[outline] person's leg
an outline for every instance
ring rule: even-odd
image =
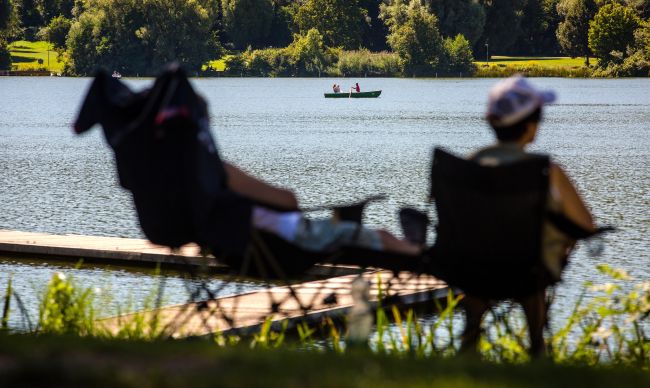
[[[417,255],[422,252],[420,247],[407,241],[398,239],[386,231],[367,228],[353,222],[347,221],[335,221],[331,219],[321,219],[319,220],[306,220],[298,226],[298,230],[296,234],[295,243],[305,249],[316,251],[332,251],[342,246],[351,245],[377,250],[382,250],[411,255]]]
[[[377,230],[384,250],[398,253],[402,253],[410,255],[417,255],[421,253],[422,249],[421,247],[405,240],[401,240],[395,237],[395,236],[384,230]]]
[[[520,299],[519,301],[523,308],[526,316],[529,332],[531,346],[529,352],[532,357],[536,358],[545,355],[545,345],[543,335],[543,330],[546,323],[547,316],[546,295],[545,290],[541,290],[531,295]]]
[[[470,353],[475,353],[477,350],[477,346],[481,331],[481,323],[483,316],[490,306],[489,301],[485,299],[468,295],[466,294],[462,302],[466,313],[466,321],[464,331],[462,335],[460,352],[465,354]]]

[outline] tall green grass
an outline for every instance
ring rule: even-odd
[[[389,77],[400,76],[402,69],[398,55],[394,53],[386,52],[373,53],[366,49],[356,51],[341,51],[338,57],[338,61],[328,69],[327,73],[331,76],[344,77],[377,77],[375,76]]]
[[[650,336],[648,332],[650,311],[650,282],[636,282],[624,272],[603,265],[597,268],[612,281],[598,285],[587,283],[582,296],[576,302],[572,312],[555,331],[547,333],[549,357],[560,363],[595,365],[625,365],[650,369]],[[458,337],[462,324],[461,297],[449,293],[446,300],[434,302],[435,314],[433,318],[421,319],[412,311],[401,311],[393,306],[384,306],[382,297],[376,311],[375,330],[364,347],[373,353],[390,356],[424,358],[445,358],[456,355],[459,345]],[[53,276],[42,295],[36,327],[30,332],[136,340],[148,340],[166,338],[156,315],[142,313],[131,320],[116,332],[107,330],[97,321],[96,295],[92,290],[77,286],[72,278],[58,273]],[[328,318],[318,327],[302,324],[297,326],[297,336],[288,334],[285,324],[280,331],[272,331],[272,321],[267,319],[256,334],[250,337],[217,334],[213,337],[215,345],[221,347],[240,346],[247,343],[253,349],[299,348],[305,350],[328,350],[343,354],[355,351],[359,346],[346,343],[345,327]],[[484,359],[499,363],[521,363],[529,360],[526,350],[528,344],[527,331],[521,311],[506,303],[493,308],[484,321],[484,332],[479,345],[479,352]],[[5,293],[1,327],[6,331],[11,301],[17,299],[10,280]],[[152,292],[152,299],[145,304],[157,307],[162,299],[162,287]]]
[[[523,74],[529,77],[554,77],[577,78],[587,78],[592,76],[593,69],[583,66],[576,66],[572,67],[564,66],[545,66],[537,64],[516,64],[497,63],[499,64],[481,65],[477,66],[475,77],[484,78],[497,78],[508,77],[515,74]]]

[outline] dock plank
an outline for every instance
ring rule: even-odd
[[[351,293],[351,285],[358,275],[348,275],[323,280],[308,282],[291,286],[296,297],[289,297],[292,293],[288,286],[278,286],[264,290],[220,298],[198,303],[191,303],[166,307],[146,312],[130,314],[106,319],[99,322],[106,329],[114,334],[141,318],[146,322],[155,318],[164,329],[165,335],[175,338],[202,336],[220,333],[255,331],[267,319],[271,319],[275,329],[279,329],[281,322],[287,320],[289,329],[301,321],[313,321],[327,317],[336,318],[345,314],[353,305]],[[401,273],[396,279],[390,271],[376,271],[363,274],[364,278],[371,283],[370,299],[375,305],[380,294],[379,283],[384,286],[383,292],[396,297],[401,307],[405,308],[445,297],[449,289],[444,282],[429,276],[415,277],[411,274]],[[326,305],[325,298],[336,293],[336,303]],[[271,308],[272,304],[277,304],[276,309]],[[386,290],[388,284],[392,285]]]
[[[254,331],[267,317],[271,319],[275,328],[279,329],[281,322],[287,320],[289,328],[304,320],[310,321],[330,317],[339,317],[345,314],[352,305],[350,292],[351,286],[359,271],[358,267],[321,265],[309,271],[311,275],[329,276],[328,279],[283,286],[268,287],[267,289],[200,302],[166,307],[156,310],[106,319],[101,321],[107,330],[116,332],[133,324],[138,316],[143,316],[145,320],[156,317],[171,337],[203,336],[221,332],[244,331]],[[173,253],[169,248],[155,245],[145,240],[114,237],[86,236],[69,234],[56,235],[5,230],[0,230],[0,254],[24,254],[45,260],[52,256],[80,259],[96,258],[109,263],[117,261],[139,264],[163,263],[187,266],[223,267],[214,257],[200,257],[198,245],[188,245]],[[398,303],[403,307],[424,303],[446,296],[448,288],[444,282],[429,276],[417,276],[407,273],[401,273],[396,276],[391,271],[371,271],[362,275],[372,283],[370,300],[377,302],[380,285],[390,295],[398,297]],[[336,303],[327,304],[323,301],[332,294],[336,295]],[[271,305],[277,307],[272,311]]]
[[[161,263],[181,265],[206,265],[210,267],[223,267],[215,258],[201,256],[199,247],[194,244],[189,244],[173,252],[167,247],[159,246],[143,239],[132,239],[116,237],[88,236],[70,234],[60,235],[4,230],[0,230],[0,253],[10,254],[37,255],[68,257],[75,259],[102,259],[108,261],[119,260],[142,264],[153,263]]]
[[[155,264],[159,263],[181,267],[189,266],[196,267],[205,267],[216,270],[222,270],[227,267],[216,258],[201,256],[199,247],[193,243],[172,252],[169,248],[153,244],[147,240],[117,237],[89,236],[70,234],[56,235],[44,233],[7,230],[0,229],[0,254],[11,256],[16,255],[27,256],[45,261],[52,257],[75,262],[82,259],[88,261],[92,260],[114,265],[126,262],[130,265],[150,267]],[[354,266],[322,264],[314,266],[307,271],[309,275],[327,277],[358,273],[360,268]]]

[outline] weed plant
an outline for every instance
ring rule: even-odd
[[[650,365],[650,338],[648,334],[650,309],[650,282],[635,282],[623,271],[602,265],[597,268],[612,281],[598,285],[587,283],[570,316],[553,332],[549,329],[547,340],[550,357],[558,363],[593,365],[626,365],[648,369]],[[43,293],[39,307],[38,321],[33,333],[43,333],[137,340],[151,340],[163,338],[167,335],[156,314],[150,312],[162,303],[163,286],[159,287],[145,304],[150,311],[132,315],[118,330],[109,330],[97,320],[96,295],[90,288],[86,289],[76,286],[72,278],[56,272]],[[419,319],[413,311],[401,311],[393,306],[383,306],[381,295],[376,313],[375,330],[364,347],[375,353],[389,356],[423,358],[444,358],[454,356],[458,349],[458,337],[462,324],[462,313],[458,310],[463,298],[450,292],[445,301],[435,301],[436,314],[433,318]],[[343,327],[330,319],[323,320],[320,328],[303,324],[297,325],[297,338],[288,335],[286,321],[279,331],[273,331],[270,317],[261,326],[260,330],[251,337],[217,334],[212,338],[218,347],[230,347],[248,343],[254,349],[298,348],[303,350],[332,351],[338,353],[352,352],[358,347],[345,344]],[[526,350],[528,346],[527,331],[521,311],[508,302],[493,308],[484,321],[484,330],[478,349],[484,359],[499,363],[521,363],[529,360]],[[6,331],[12,302],[20,300],[13,290],[9,279],[3,300],[2,327]]]

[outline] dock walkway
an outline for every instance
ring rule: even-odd
[[[204,301],[165,307],[156,310],[124,315],[99,321],[109,330],[115,333],[128,326],[155,317],[165,334],[171,337],[203,336],[221,332],[243,332],[255,330],[268,318],[277,330],[284,321],[290,328],[302,321],[317,321],[326,317],[341,318],[353,304],[350,292],[352,283],[358,276],[359,268],[323,266],[310,271],[310,275],[321,275],[335,276],[327,279],[277,286],[269,284],[262,290]],[[97,261],[115,264],[148,265],[159,263],[180,266],[205,266],[215,268],[225,268],[216,258],[200,256],[199,246],[189,245],[173,252],[168,248],[155,245],[146,240],[75,235],[55,235],[51,234],[0,230],[0,254],[28,256],[32,258],[41,258],[45,261],[52,257],[74,260]],[[376,304],[380,293],[389,297],[390,302],[403,308],[414,307],[446,296],[449,288],[445,283],[430,276],[415,276],[409,273],[394,274],[389,271],[368,271],[362,275],[371,283],[371,302]]]
[[[83,259],[89,261],[95,261],[111,263],[127,263],[138,265],[158,263],[176,265],[199,265],[211,267],[223,267],[216,259],[201,256],[199,247],[195,245],[186,245],[174,253],[167,247],[155,245],[144,239],[132,239],[113,237],[88,236],[68,234],[62,235],[4,230],[0,230],[0,253],[19,255],[28,255],[65,258],[73,260]]]
[[[219,298],[205,302],[192,303],[166,307],[150,311],[124,315],[99,321],[111,332],[116,333],[121,329],[132,327],[135,322],[158,322],[157,333],[167,337],[177,338],[203,336],[219,333],[248,333],[257,331],[265,320],[271,320],[273,330],[281,330],[283,323],[289,331],[301,322],[316,323],[326,318],[339,319],[346,314],[353,305],[351,293],[352,283],[359,275],[348,275],[289,286],[274,287],[259,291]],[[390,271],[365,272],[362,277],[370,283],[370,295],[371,307],[376,308],[379,294],[389,297],[384,301],[388,305],[397,305],[402,309],[412,308],[447,297],[448,287],[444,282],[429,276],[414,276],[408,273],[400,273],[397,277]],[[146,332],[152,328],[144,326],[143,330]]]

